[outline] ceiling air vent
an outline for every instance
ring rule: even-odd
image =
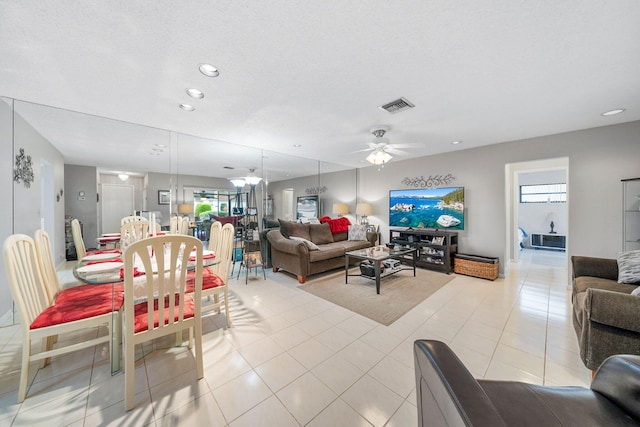
[[[392,114],[400,112],[415,107],[411,102],[404,98],[400,98],[379,107],[380,108]]]
[[[224,169],[232,170],[236,168],[232,166],[223,166]]]

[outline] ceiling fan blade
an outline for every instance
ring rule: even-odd
[[[390,152],[388,153],[398,155],[405,156],[409,156],[412,154],[405,151],[395,148],[395,146],[390,146],[385,148],[385,151]]]
[[[391,147],[396,148],[424,148],[424,144],[420,143],[397,143],[399,144],[393,143],[395,144],[390,144]]]

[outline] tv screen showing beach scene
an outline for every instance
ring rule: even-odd
[[[389,227],[446,229],[453,230],[464,230],[464,187],[448,187],[445,188],[411,189],[399,190],[390,190],[389,195]]]

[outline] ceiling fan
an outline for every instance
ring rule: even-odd
[[[389,129],[388,126],[377,126],[371,129],[371,132],[375,137],[373,141],[369,142],[369,148],[360,151],[373,151],[365,159],[370,163],[379,166],[379,170],[381,168],[393,158],[392,154],[401,155],[406,155],[410,154],[400,150],[398,148],[410,147],[414,145],[404,144],[393,144],[389,143],[389,139],[384,136]]]

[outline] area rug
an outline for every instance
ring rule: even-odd
[[[405,270],[381,279],[381,294],[376,294],[375,280],[354,276],[349,276],[349,283],[345,285],[345,277],[344,270],[337,271],[308,277],[305,285],[297,286],[301,289],[366,317],[387,326],[391,324],[453,279],[455,276],[416,268],[416,278],[411,270]],[[351,269],[349,274],[357,274],[358,269]]]

